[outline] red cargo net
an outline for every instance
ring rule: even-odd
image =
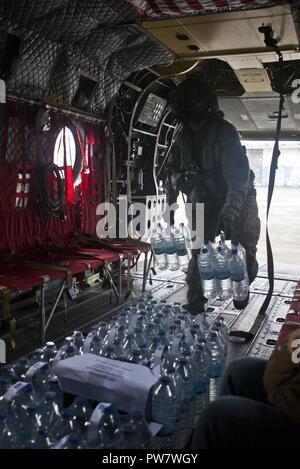
[[[272,2],[265,0],[126,0],[136,11],[141,16],[151,19],[156,18],[154,19],[173,17],[179,17],[230,10],[231,11],[243,9],[247,9],[265,6],[271,6],[279,2]]]

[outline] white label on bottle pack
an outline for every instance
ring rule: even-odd
[[[28,384],[30,383],[22,382],[18,382],[16,383],[8,389],[8,391],[3,395],[4,400],[8,401],[12,401],[20,391],[25,390],[23,389],[30,385]]]
[[[31,366],[27,372],[25,376],[25,380],[28,381],[30,381],[35,374],[40,370],[44,368],[45,368],[46,371],[49,368],[47,363],[40,361]]]
[[[104,410],[107,408],[108,408],[113,404],[107,403],[100,403],[95,409],[92,414],[90,420],[91,425],[96,426],[98,426],[104,414]]]
[[[149,393],[153,385],[157,382],[158,378],[154,376],[150,369],[144,366],[110,359],[89,353],[66,359],[57,363],[55,367],[55,371],[57,375],[61,386],[64,391],[72,394],[79,395],[100,402],[110,402],[116,405],[117,408],[125,412],[141,411],[144,412]]]

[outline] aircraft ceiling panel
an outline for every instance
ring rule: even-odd
[[[254,97],[252,98],[245,98],[241,100],[243,104],[249,113],[252,119],[256,126],[257,130],[275,130],[277,122],[275,114],[278,110],[279,106],[279,99],[274,97],[268,98],[260,98]],[[285,114],[288,116],[282,120],[282,130],[295,130],[295,124],[294,119],[289,110],[287,104],[286,107]]]
[[[225,113],[225,118],[229,121],[240,131],[255,131],[256,127],[249,113],[245,107],[242,101],[238,98],[223,98],[219,100],[220,109]]]

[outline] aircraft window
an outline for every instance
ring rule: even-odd
[[[67,127],[62,128],[57,137],[54,149],[54,156],[53,160],[55,164],[59,167],[62,179],[66,178],[65,177],[65,166],[71,166],[73,171],[77,161],[77,157],[76,144],[72,131]],[[81,183],[81,178],[79,174],[74,183],[74,187]],[[64,142],[64,136],[65,138],[65,145]]]

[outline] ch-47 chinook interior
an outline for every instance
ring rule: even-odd
[[[218,324],[228,339],[226,364],[243,357],[270,358],[276,346],[300,325],[300,262],[299,245],[300,215],[300,1],[228,0],[0,0],[0,319],[0,424],[16,409],[16,382],[31,383],[36,396],[41,392],[43,363],[48,365],[48,381],[43,389],[54,391],[57,377],[51,368],[56,361],[63,375],[62,362],[96,355],[104,360],[156,366],[160,348],[174,350],[175,336],[166,343],[160,342],[160,330],[167,336],[174,325],[190,348],[198,330]],[[204,80],[215,94],[224,117],[236,128],[254,174],[261,227],[257,256],[260,270],[250,288],[249,300],[242,309],[235,309],[232,296],[222,300],[217,294],[196,317],[190,315],[181,307],[186,301],[186,265],[181,269],[180,252],[164,250],[164,229],[164,215],[167,202],[167,162],[182,127],[170,104],[176,88],[189,76]],[[0,430],[0,447],[45,448],[45,428],[35,439],[21,431],[10,439]],[[186,228],[185,194],[179,193],[174,225],[181,228],[188,257],[190,242]],[[150,324],[155,333],[151,340],[143,338],[144,356],[136,339],[135,350],[128,351],[128,338]],[[163,434],[165,447],[155,435],[152,448],[180,448],[180,443]],[[58,385],[64,390],[64,405],[79,388],[70,389],[62,378]],[[73,435],[65,448],[83,447],[83,437]],[[108,389],[97,401],[120,403]],[[160,251],[153,243],[152,234],[162,230]],[[128,422],[121,430],[122,449],[129,432]],[[95,394],[81,393],[95,405]],[[51,444],[66,436],[58,432]],[[160,269],[162,255],[167,263]],[[107,215],[112,205],[115,213]]]

